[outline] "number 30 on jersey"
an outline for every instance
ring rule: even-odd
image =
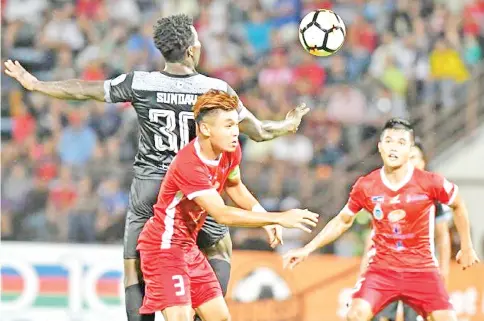
[[[160,121],[164,121],[166,125],[159,128],[160,135],[154,135],[155,147],[160,151],[169,151],[177,153],[181,149],[189,143],[190,139],[189,121],[194,121],[194,117],[193,112],[183,111],[178,114],[178,122],[175,112],[172,110],[150,109],[149,114],[150,121],[156,123],[160,123]],[[178,131],[179,135],[176,135]]]

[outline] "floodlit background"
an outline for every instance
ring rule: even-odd
[[[484,218],[481,205],[484,194],[484,0],[199,0],[2,0],[2,62],[9,58],[18,60],[41,80],[76,78],[99,81],[131,70],[160,70],[165,65],[151,38],[152,26],[158,17],[182,12],[194,16],[203,48],[200,72],[226,80],[238,93],[247,107],[261,119],[280,119],[300,101],[312,107],[297,134],[260,144],[243,139],[243,174],[247,184],[268,211],[304,207],[323,214],[320,229],[345,203],[348,189],[357,177],[380,165],[375,146],[379,129],[387,118],[396,116],[411,118],[424,142],[433,169],[458,184],[470,210],[474,245],[484,259]],[[121,244],[132,169],[131,164],[137,148],[137,125],[135,112],[129,105],[57,101],[22,89],[14,80],[2,75],[1,126],[1,287],[0,319],[5,321],[124,320]],[[352,230],[294,272],[282,272],[278,255],[271,252],[262,230],[236,229],[232,231],[235,253],[232,285],[228,298],[235,321],[341,321],[354,282],[370,218],[363,212]],[[304,51],[297,40],[297,26],[302,15],[317,8],[332,9],[344,19],[348,33],[344,47],[331,58],[315,58]],[[452,269],[450,289],[460,320],[484,321],[484,269],[482,265],[467,273]],[[305,243],[311,237],[295,231],[285,231],[285,244],[276,251],[281,253]],[[452,227],[454,253],[459,242]]]

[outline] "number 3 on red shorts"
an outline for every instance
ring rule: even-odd
[[[185,289],[183,277],[180,275],[175,275],[171,277],[175,282],[174,287],[179,291],[175,292],[176,297],[177,296],[181,296],[185,295]]]

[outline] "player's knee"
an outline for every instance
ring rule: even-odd
[[[227,292],[227,291],[230,278],[230,273],[231,267],[230,263],[224,260],[216,259],[210,259],[209,262],[214,271],[219,282],[222,290],[222,291],[224,298]]]
[[[348,312],[346,318],[347,321],[368,321],[370,317],[366,311],[362,308],[358,307],[354,308],[351,308]]]
[[[167,321],[191,321],[190,318],[190,307],[186,306],[173,306],[175,307],[170,307],[165,309],[163,312],[164,319]]]
[[[228,309],[224,309],[218,314],[218,318],[215,319],[215,321],[229,321],[231,320],[230,311],[229,313]],[[208,319],[207,321],[209,321]]]
[[[139,259],[125,259],[124,262],[124,284],[125,288],[135,284],[139,284],[142,283],[142,275],[140,267],[140,263]]]
[[[431,320],[436,321],[458,321],[455,311],[451,310],[441,310],[439,311],[435,311],[431,313],[430,318]]]

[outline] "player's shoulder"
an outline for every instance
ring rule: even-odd
[[[417,181],[424,184],[428,183],[432,183],[434,182],[443,180],[443,176],[437,173],[429,171],[416,168],[414,168],[414,172],[412,178],[412,180]]]
[[[132,85],[134,89],[146,90],[150,90],[154,87],[159,87],[156,85],[162,83],[166,76],[159,72],[155,71],[147,72],[149,71],[132,71]]]
[[[195,140],[192,140],[192,141],[179,151],[172,162],[178,166],[182,166],[185,164],[190,164],[195,165],[199,163],[199,159],[196,154],[195,144]]]
[[[207,87],[207,91],[209,89],[215,89],[219,90],[228,91],[229,86],[227,82],[221,79],[212,77],[202,74],[201,75],[200,73],[196,75],[196,79],[202,83]]]
[[[362,188],[373,186],[379,182],[381,182],[380,171],[382,170],[379,168],[372,171],[365,175],[359,177],[356,181],[354,185],[359,187]]]

